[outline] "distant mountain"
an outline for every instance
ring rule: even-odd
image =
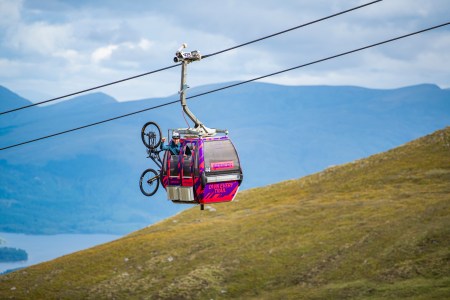
[[[227,128],[238,150],[244,170],[244,181],[241,190],[265,185],[313,173],[332,165],[348,162],[392,148],[450,124],[450,91],[428,84],[388,90],[381,90],[347,86],[285,86],[262,83],[251,83],[188,100],[190,108],[209,128]],[[145,148],[140,141],[140,131],[143,124],[150,120],[157,121],[167,136],[167,128],[187,127],[178,103],[67,134],[6,150],[0,152],[0,231],[34,233],[94,232],[101,233],[126,233],[163,219],[189,207],[185,205],[175,205],[168,201],[162,189],[154,197],[146,198],[139,192],[138,179],[143,170],[154,165],[146,156]],[[49,105],[35,107],[0,116],[0,148],[159,105],[177,99],[177,95],[165,98],[125,102],[121,103],[102,93],[94,93]],[[0,111],[30,103],[3,87],[0,102]],[[187,92],[189,97],[225,84],[195,88]]]
[[[58,299],[320,299],[448,299],[450,278],[449,267],[450,243],[450,127],[395,149],[302,178],[241,192],[234,203],[208,206],[206,210],[191,209],[115,241],[2,276],[0,282],[0,298],[31,299],[39,298]]]
[[[28,105],[32,104],[33,103],[21,97],[15,93],[8,89],[2,86],[0,86],[0,112],[6,111],[9,110]]]

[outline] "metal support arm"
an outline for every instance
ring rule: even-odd
[[[175,62],[182,62],[181,82],[180,89],[180,100],[183,110],[186,114],[192,121],[195,125],[194,129],[198,134],[203,135],[212,136],[218,133],[228,133],[228,131],[226,130],[212,129],[205,126],[192,112],[187,106],[186,97],[186,91],[189,87],[186,83],[187,69],[187,65],[191,62],[201,60],[201,55],[198,51],[186,52],[182,52],[182,49],[186,48],[187,44],[184,43],[178,50],[174,59]]]

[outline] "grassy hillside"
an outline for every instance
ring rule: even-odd
[[[115,241],[0,277],[0,298],[71,299],[221,299],[231,298],[252,299],[412,299],[442,299],[450,297],[450,127],[393,150],[345,165],[330,168],[318,174],[240,193],[234,203],[213,206],[202,212],[197,207]]]

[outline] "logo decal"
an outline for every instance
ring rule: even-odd
[[[211,163],[211,169],[212,171],[221,170],[233,169],[234,167],[234,162],[232,161],[225,161],[221,162],[217,162]]]

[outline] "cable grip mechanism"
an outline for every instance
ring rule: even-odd
[[[198,50],[194,50],[189,52],[183,52],[182,50],[187,47],[187,43],[183,43],[180,48],[176,51],[175,55],[174,60],[175,63],[180,62],[186,62],[191,63],[189,62],[197,61],[201,60],[202,57],[199,51]]]

